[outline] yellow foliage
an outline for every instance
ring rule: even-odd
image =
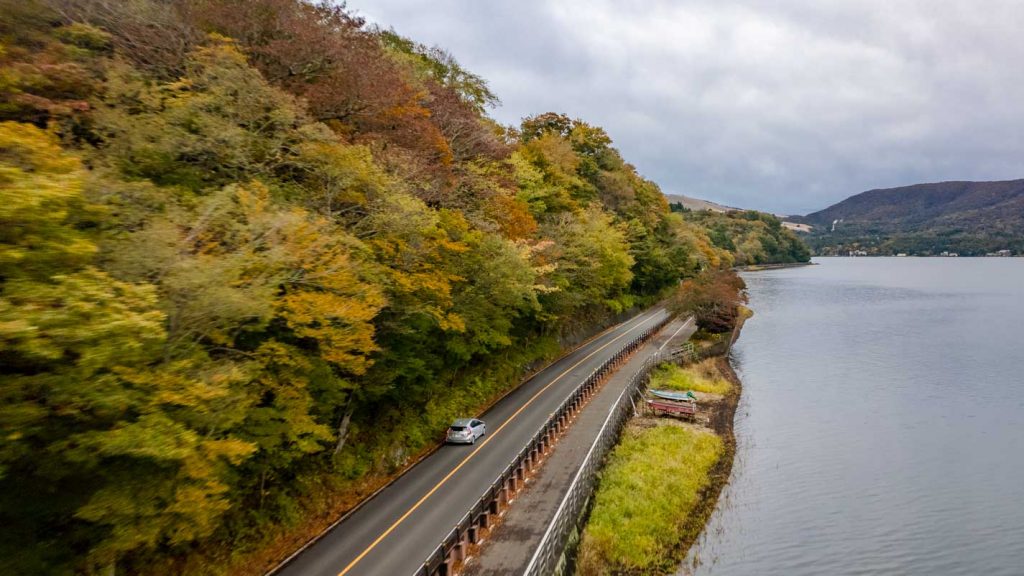
[[[70,208],[81,203],[84,173],[79,160],[61,149],[55,137],[32,125],[3,121],[0,125],[0,238],[0,275],[10,278],[35,270],[43,271],[59,264],[83,263],[97,251],[95,245],[66,225]]]
[[[322,358],[353,374],[362,374],[370,364],[369,354],[379,349],[373,339],[374,331],[373,320],[385,303],[383,293],[377,285],[366,280],[360,273],[361,266],[350,254],[357,242],[323,217],[310,215],[299,209],[275,212],[270,204],[267,190],[256,183],[247,188],[236,188],[237,198],[247,222],[257,225],[251,240],[269,247],[280,247],[280,261],[267,263],[281,267],[283,292],[275,304],[277,311],[299,337],[316,339]]]

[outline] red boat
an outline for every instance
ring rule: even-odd
[[[653,412],[657,413],[661,413],[688,418],[694,418],[697,412],[696,403],[692,402],[678,402],[656,399],[647,399],[646,402]]]

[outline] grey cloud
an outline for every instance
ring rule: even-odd
[[[1024,43],[1020,36],[1024,13],[1016,1],[956,2],[902,0],[842,2],[802,0],[715,2],[576,0],[541,1],[442,0],[427,2],[408,0],[355,0],[350,6],[369,18],[424,43],[446,47],[466,66],[488,79],[504,104],[492,114],[502,123],[517,124],[522,117],[550,110],[564,112],[605,127],[627,159],[664,189],[734,205],[787,213],[807,213],[865,189],[952,179],[990,180],[1024,177],[1024,98]]]

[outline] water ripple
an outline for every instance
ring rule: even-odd
[[[709,524],[680,574],[717,575],[782,574],[1024,575],[1024,353],[1018,343],[1024,322],[1024,259],[823,259],[820,266],[747,275],[755,317],[748,323],[733,355],[745,387],[737,418],[738,453],[733,475]]]

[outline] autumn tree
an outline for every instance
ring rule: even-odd
[[[713,334],[726,332],[734,328],[740,313],[740,306],[746,303],[745,283],[733,270],[710,270],[682,283],[672,301],[672,309],[678,313],[693,316],[699,328]]]
[[[228,0],[0,0],[0,395],[0,569],[3,573],[228,573],[312,509],[340,513],[337,502],[355,500],[436,440],[453,417],[475,412],[519,383],[525,368],[558,355],[565,334],[590,331],[616,313],[664,299],[686,277],[698,297],[704,325],[717,329],[742,301],[742,288],[713,278],[734,263],[801,257],[799,241],[768,214],[671,214],[659,188],[626,162],[604,129],[559,113],[529,117],[517,128],[501,126],[485,113],[496,100],[487,83],[446,52],[367,24],[342,4],[296,0],[253,0],[242,9]]]
[[[550,289],[542,298],[549,314],[571,316],[579,312],[594,313],[595,306],[618,311],[628,308],[632,302],[628,287],[633,277],[631,269],[634,261],[628,250],[623,231],[614,224],[610,216],[595,208],[577,214],[562,214],[544,226],[545,235],[553,240],[542,256],[544,262],[551,265],[550,270],[542,279]]]
[[[0,240],[0,354],[4,359],[0,425],[5,441],[0,454],[2,493],[21,496],[4,502],[5,524],[11,525],[19,513],[63,523],[73,517],[89,526],[85,556],[96,566],[112,565],[124,554],[161,545],[188,542],[211,533],[227,507],[225,474],[251,453],[253,446],[226,433],[244,414],[237,387],[244,377],[244,368],[227,362],[214,366],[189,358],[163,365],[160,361],[165,340],[164,314],[157,306],[157,293],[153,286],[120,282],[89,265],[97,247],[75,227],[76,211],[83,210],[82,195],[84,172],[77,158],[62,151],[53,137],[28,124],[0,123],[0,217],[4,232]],[[54,502],[38,493],[39,499],[25,497],[47,487],[61,487],[66,497]],[[48,539],[49,522],[32,525],[20,537]],[[39,553],[30,547],[20,553]]]

